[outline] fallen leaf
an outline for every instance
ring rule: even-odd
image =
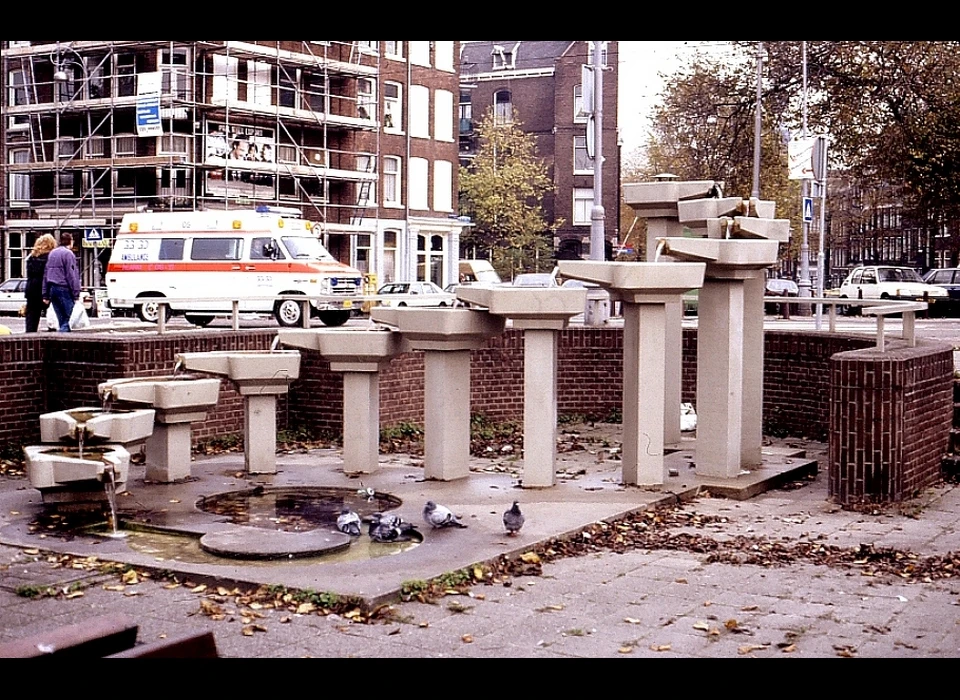
[[[169,590],[171,589],[175,589],[180,587],[180,583],[169,583],[165,585],[164,584],[164,588]]]
[[[135,585],[140,582],[136,571],[131,569],[124,573],[122,577],[121,577],[123,582],[130,585]]]
[[[308,614],[316,610],[316,606],[313,604],[308,602],[300,604],[297,608],[296,613],[301,615]]]
[[[217,593],[222,596],[228,596],[232,593],[229,591],[230,590],[223,587],[218,587],[217,589]]]
[[[623,619],[623,621],[629,624],[640,624],[641,620],[634,618],[628,617]]]
[[[761,650],[765,648],[763,645],[744,645],[739,647],[738,648],[738,654],[743,655],[748,654],[754,651]]]
[[[102,590],[115,591],[124,591],[126,587],[120,583],[115,585],[104,585]]]
[[[784,653],[791,653],[795,651],[796,649],[796,645],[794,644],[790,644],[784,647],[780,650]]]
[[[752,611],[757,611],[759,606],[755,605],[749,605],[751,606],[746,606],[741,608],[741,611],[747,612]]]
[[[475,580],[479,581],[483,579],[483,572],[482,568],[478,567],[474,567],[472,572]]]
[[[661,652],[668,651],[672,649],[672,644],[666,644],[664,645],[650,645],[650,649],[654,651]]]
[[[531,563],[535,564],[540,563],[540,559],[538,555],[534,552],[526,552],[520,556],[520,559],[526,563]]]
[[[729,630],[735,630],[738,628],[738,624],[737,620],[733,619],[728,619],[724,624],[725,628]]]
[[[65,596],[66,599],[72,599],[85,596],[83,591],[75,591],[70,593]]]
[[[619,653],[623,654],[627,654],[632,653],[634,648],[631,646],[623,646],[618,649]]]
[[[191,589],[191,592],[196,593],[200,593],[206,591],[207,587],[206,584],[201,584]]]
[[[708,631],[710,628],[707,622],[700,621],[694,624],[693,627],[694,629],[704,631]]]
[[[169,502],[172,503],[177,504],[181,502],[180,499],[170,499]]]
[[[461,637],[461,638],[464,643],[471,643],[474,641],[472,635],[466,634]]]
[[[35,555],[39,554],[39,549],[33,548],[23,550],[25,554]]]

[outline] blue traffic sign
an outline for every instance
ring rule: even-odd
[[[813,221],[813,199],[810,197],[803,197],[803,223],[809,223]]]

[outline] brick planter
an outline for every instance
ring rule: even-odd
[[[882,353],[872,349],[837,353],[830,361],[830,417],[828,493],[833,500],[844,505],[899,502],[941,479],[941,463],[948,451],[953,410],[953,346],[920,341],[916,348],[894,347]]]

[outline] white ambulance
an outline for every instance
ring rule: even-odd
[[[287,208],[263,206],[250,210],[186,212],[149,212],[126,214],[122,220],[107,267],[106,284],[110,309],[133,309],[142,321],[157,322],[160,306],[148,299],[167,298],[167,313],[182,313],[193,324],[203,327],[212,321],[215,313],[230,313],[235,299],[241,312],[272,313],[281,326],[302,326],[302,303],[296,300],[270,299],[279,295],[305,295],[311,297],[311,313],[327,326],[340,326],[349,319],[362,292],[362,272],[338,261],[327,251],[315,233],[313,223],[301,218],[298,210]]]

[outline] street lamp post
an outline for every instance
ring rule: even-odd
[[[605,231],[604,224],[605,214],[602,198],[602,169],[603,163],[602,136],[603,78],[602,41],[593,41],[593,95],[592,114],[594,163],[593,202],[591,214],[590,259],[594,261],[605,261]],[[588,294],[585,321],[590,326],[603,325],[608,320],[610,313],[610,304],[609,295],[604,289],[588,289]]]

